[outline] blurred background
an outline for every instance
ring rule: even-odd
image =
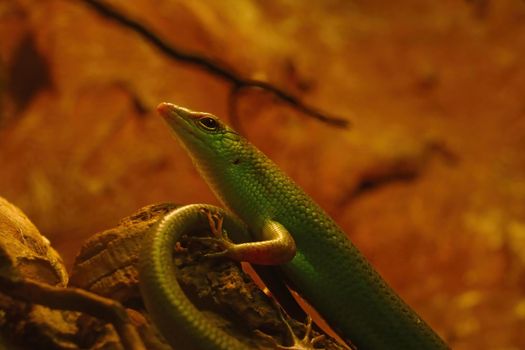
[[[242,133],[277,163],[329,212],[396,290],[456,349],[525,349],[525,2],[520,0],[387,1],[335,0],[308,2],[293,0],[177,1],[115,0],[104,2],[179,50],[225,65],[242,77],[267,81],[326,113],[350,120],[353,126],[341,129],[313,119],[265,92],[246,89],[237,95],[236,108]],[[229,98],[232,86],[228,81],[196,66],[166,55],[134,31],[108,18],[81,0],[0,0],[0,194],[23,210],[59,251],[69,268],[82,242],[94,233],[116,225],[121,218],[148,204],[166,201],[181,203],[218,203],[155,112],[156,104],[166,101],[215,114],[230,122]]]

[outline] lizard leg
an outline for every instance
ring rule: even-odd
[[[271,336],[261,331],[256,331],[258,335],[262,336],[272,342],[276,349],[287,350],[307,350],[322,349],[315,347],[317,343],[325,338],[325,335],[320,335],[312,338],[312,318],[308,315],[306,320],[305,329],[305,333],[303,338],[299,338],[295,333],[290,323],[287,319],[281,307],[278,306],[279,317],[285,326],[292,341],[292,345],[286,346],[277,343],[277,341]]]
[[[192,240],[197,240],[217,244],[221,250],[217,252],[205,254],[206,257],[226,257],[238,261],[243,261],[255,264],[264,265],[280,265],[288,262],[295,256],[296,248],[295,243],[291,235],[283,225],[273,220],[267,220],[264,224],[262,230],[262,241],[242,243],[235,243],[230,240],[226,231],[222,229],[223,217],[218,213],[206,212],[213,237],[193,237]]]

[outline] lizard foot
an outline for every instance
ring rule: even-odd
[[[316,348],[315,346],[317,343],[325,338],[325,335],[320,335],[312,338],[312,318],[308,315],[306,320],[305,333],[302,339],[297,336],[291,326],[289,321],[287,320],[281,307],[278,307],[279,312],[279,316],[282,321],[285,325],[292,340],[292,345],[286,346],[277,343],[277,341],[271,336],[261,331],[257,330],[256,333],[260,336],[265,338],[270,341],[274,345],[276,349],[289,350],[321,350],[325,348]]]
[[[235,245],[229,238],[227,232],[223,228],[223,223],[224,219],[221,214],[205,209],[200,210],[207,218],[213,237],[198,237],[192,236],[184,238],[187,241],[194,241],[217,245],[221,250],[217,252],[209,253],[204,254],[203,256],[208,258],[209,257],[213,258],[216,257],[227,257],[234,258]]]

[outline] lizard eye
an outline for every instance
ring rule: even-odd
[[[216,130],[220,127],[219,126],[218,122],[214,119],[210,117],[203,117],[198,120],[198,123],[204,128],[211,131]]]

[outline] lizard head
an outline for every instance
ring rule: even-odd
[[[208,113],[191,111],[191,110],[168,103],[161,103],[157,108],[158,113],[162,116],[179,141],[189,154],[196,165],[204,176],[210,175],[210,167],[216,166],[220,169],[226,169],[233,165],[237,164],[239,157],[239,151],[243,149],[243,143],[248,142],[232,129],[215,116]]]

